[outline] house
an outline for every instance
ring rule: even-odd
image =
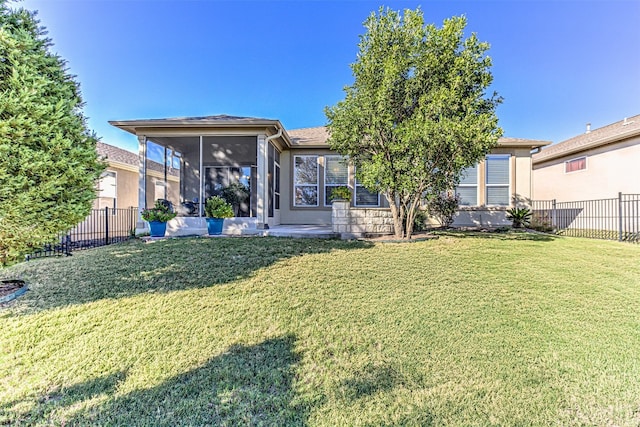
[[[540,200],[574,201],[613,198],[620,192],[630,194],[640,194],[640,120],[640,114],[594,130],[588,125],[585,133],[548,147],[533,155],[533,178],[534,186],[533,199]]]
[[[93,209],[114,208],[129,208],[138,206],[139,156],[129,151],[98,141],[97,146],[98,157],[107,162],[107,167],[99,180],[97,197],[94,202]],[[176,184],[179,180],[179,174],[176,169],[170,167],[165,171],[163,164],[152,160],[147,160],[147,168],[148,178],[146,193],[151,205],[155,199],[165,199],[171,197],[175,199],[179,197],[179,188]],[[166,195],[167,191],[175,193]]]
[[[139,142],[138,207],[150,206],[158,195],[148,193],[158,178],[157,171],[149,166],[150,155],[164,168],[161,176],[175,176],[178,181],[165,182],[169,188],[164,197],[178,207],[179,216],[168,224],[167,235],[206,234],[206,227],[203,215],[203,201],[234,182],[247,187],[250,198],[237,217],[225,223],[225,233],[250,232],[287,224],[341,225],[333,228],[344,234],[383,233],[392,231],[387,200],[379,194],[368,191],[356,181],[354,171],[339,154],[331,150],[327,144],[328,134],[326,128],[318,127],[286,131],[279,120],[218,115],[202,117],[109,121],[112,125],[136,136]],[[466,171],[458,191],[462,196],[462,206],[454,224],[489,226],[507,224],[504,211],[517,199],[531,198],[531,150],[549,144],[548,142],[511,138],[501,138],[498,145],[484,161]],[[346,185],[353,189],[349,218],[337,221],[329,196],[334,187]],[[145,224],[139,220],[139,230],[144,229]]]

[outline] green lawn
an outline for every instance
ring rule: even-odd
[[[71,257],[30,261],[0,271],[0,276],[25,278],[33,289],[0,313],[0,424],[47,425],[374,425],[603,425],[636,426],[640,425],[640,246],[613,242],[524,234],[449,234],[434,240],[409,243],[381,243],[265,238],[177,239],[145,244],[137,241],[76,253]]]

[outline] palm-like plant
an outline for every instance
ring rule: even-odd
[[[506,218],[512,221],[513,228],[521,228],[529,226],[531,221],[532,213],[529,208],[515,207],[514,208],[508,209]]]

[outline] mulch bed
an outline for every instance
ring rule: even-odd
[[[364,240],[376,242],[398,243],[415,242],[434,239],[438,239],[439,236],[435,235],[429,231],[423,231],[419,232],[414,232],[412,235],[410,240],[406,240],[398,239],[393,235],[373,235],[365,236]]]

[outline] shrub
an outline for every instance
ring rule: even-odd
[[[208,198],[205,205],[205,215],[210,218],[230,218],[234,216],[233,206],[221,197],[217,196],[213,196]]]
[[[515,207],[510,209],[508,208],[506,218],[512,221],[513,228],[519,228],[526,227],[530,224],[532,215],[530,209],[522,207]]]
[[[416,209],[414,219],[414,223],[413,230],[416,231],[424,231],[428,229],[427,221],[429,217],[429,216],[426,210],[420,209]]]
[[[534,230],[547,233],[549,232],[553,232],[554,229],[550,222],[545,220],[537,219],[536,220],[535,218],[531,220],[529,227]]]
[[[427,199],[427,210],[430,215],[436,218],[443,227],[449,227],[453,222],[453,218],[459,206],[460,199],[458,194],[454,194],[447,192],[429,195]]]
[[[339,200],[347,200],[347,201],[351,200],[352,194],[350,189],[346,186],[338,186],[333,189],[330,195],[330,201]]]
[[[148,222],[156,221],[161,222],[167,222],[172,219],[176,217],[176,213],[172,212],[168,204],[167,204],[162,200],[157,200],[154,207],[142,210],[141,213],[142,219]]]

